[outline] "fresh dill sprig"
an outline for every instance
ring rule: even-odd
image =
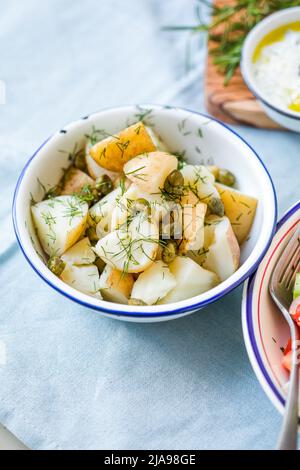
[[[147,174],[145,173],[138,173],[145,168],[145,165],[128,172],[127,171],[125,175],[133,175],[133,177],[139,179],[143,181],[147,181],[147,177],[146,179]]]
[[[206,0],[197,0],[196,9],[198,24],[194,25],[169,26],[163,28],[164,30],[183,31],[189,31],[192,33],[207,33],[209,39],[215,45],[209,49],[209,54],[213,57],[213,62],[224,76],[224,84],[227,86],[240,64],[242,47],[246,36],[256,24],[269,15],[277,11],[290,7],[299,6],[299,0],[238,0],[219,6],[215,4],[211,4]],[[202,21],[201,14],[201,8],[208,8],[211,10],[212,20],[208,23]]]
[[[57,223],[56,222],[56,218],[52,215],[50,211],[46,212],[41,213],[41,216],[46,224],[47,225],[51,228],[53,224]]]
[[[85,184],[79,193],[73,193],[73,196],[77,197],[81,202],[85,202],[89,203],[93,202],[95,198],[95,193],[94,195],[93,188],[89,185],[91,184]]]
[[[62,185],[58,184],[51,187],[46,191],[43,199],[51,199],[60,195],[61,190],[61,186]]]
[[[117,142],[116,145],[119,149],[121,152],[121,158],[123,158],[124,154],[125,151],[130,143],[130,141],[128,140],[124,142]]]
[[[122,177],[121,176],[119,184],[121,191],[121,196],[123,196],[126,190],[125,181],[125,177],[123,174]]]
[[[69,198],[65,201],[64,202],[65,208],[64,217],[66,217],[70,219],[70,226],[74,217],[80,217],[83,215],[83,211],[81,206],[83,203],[77,195],[73,195],[69,200]]]
[[[108,137],[111,137],[117,140],[119,139],[119,137],[108,132],[104,129],[98,129],[94,126],[92,126],[92,130],[90,134],[85,134],[85,136],[89,141],[92,146],[96,144],[98,142]]]
[[[135,117],[136,121],[141,122],[145,125],[151,126],[152,124],[151,120],[153,111],[153,109],[149,108],[143,108],[142,106],[138,105],[136,106],[136,110]]]

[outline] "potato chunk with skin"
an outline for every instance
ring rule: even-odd
[[[86,162],[87,170],[90,176],[95,180],[105,174],[109,176],[113,182],[119,177],[119,173],[117,172],[113,172],[101,167],[91,156],[89,152],[91,147],[89,144],[86,147]]]
[[[206,252],[204,261],[202,266],[216,273],[222,282],[233,274],[239,268],[240,253],[240,249],[236,238],[231,226],[229,219],[226,217],[218,218],[215,216],[211,216],[206,219],[205,236]]]
[[[90,154],[95,161],[102,167],[114,172],[118,172],[122,171],[124,164],[139,154],[156,150],[156,148],[147,130],[142,122],[138,122],[115,135],[108,137],[92,146],[90,149]]]
[[[170,271],[168,266],[162,261],[156,261],[146,270],[140,274],[133,287],[131,295],[132,298],[141,300],[148,305],[152,305],[156,303],[167,295],[167,293],[175,287],[177,283],[174,275]]]
[[[70,248],[62,255],[61,259],[65,262],[70,264],[83,265],[92,264],[95,260],[96,257],[94,252],[92,249],[90,241],[88,237],[85,237]]]
[[[71,167],[65,175],[64,180],[64,184],[61,193],[63,195],[71,195],[75,193],[80,193],[84,186],[89,186],[93,187],[95,181],[91,177],[84,172],[76,168]]]
[[[67,264],[65,268],[60,277],[63,281],[72,287],[76,289],[87,294],[98,294],[100,288],[99,281],[99,273],[97,267],[94,265],[85,265],[79,266],[75,265]]]
[[[185,165],[181,170],[184,180],[184,186],[192,191],[198,198],[200,202],[206,203],[212,212],[220,216],[224,215],[224,211],[223,204],[221,200],[220,196],[214,184],[214,178],[213,174],[209,171],[207,167],[200,165]]]
[[[31,211],[34,224],[37,230],[38,237],[45,252],[50,256],[55,255],[59,256],[76,243],[84,231],[86,226],[88,210],[88,204],[75,196],[70,196],[64,195],[42,201],[32,206]]]
[[[208,197],[215,188],[213,186],[215,181],[214,176],[208,169],[207,167],[200,165],[185,165],[181,170],[184,180],[184,185],[192,190],[193,190],[194,194],[198,196],[198,198],[204,198]]]
[[[178,161],[176,157],[168,153],[158,151],[156,152],[144,153],[130,160],[124,167],[124,174],[143,191],[150,194],[155,194],[160,193],[165,181],[167,177],[173,170],[177,169]]]
[[[88,216],[88,222],[90,226],[95,226],[101,221],[103,222],[103,226],[107,225],[107,230],[110,231],[110,225],[112,212],[115,207],[117,203],[118,198],[120,197],[122,192],[120,186],[105,196],[101,199],[89,209]]]
[[[178,256],[169,264],[169,268],[176,280],[177,284],[163,299],[158,302],[161,304],[175,302],[193,297],[201,294],[215,287],[219,282],[219,280],[215,273],[202,268],[190,258]]]
[[[123,304],[127,304],[128,300],[130,297],[134,281],[133,275],[128,273],[124,273],[108,265],[106,265],[100,277],[100,287],[101,293],[104,299],[111,302],[115,302]]]
[[[140,217],[136,217],[129,225],[126,229],[120,229],[113,231],[98,241],[94,249],[99,257],[106,263],[115,268],[123,272],[136,273],[143,271],[149,267],[154,261],[156,257],[158,247],[159,239],[158,227],[154,223],[144,220]]]
[[[179,254],[186,254],[190,250],[198,250],[202,248],[204,243],[204,220],[207,208],[206,204],[199,201],[192,191],[190,191],[181,198],[182,213],[183,223],[183,233],[182,239],[179,245]]]
[[[149,194],[142,191],[140,187],[133,183],[132,183],[122,196],[118,198],[116,206],[113,210],[111,218],[111,229],[113,230],[117,229],[124,224],[130,215],[130,212],[132,209],[135,201],[142,199],[149,203],[149,210],[154,221],[159,221],[168,210],[168,204],[162,198],[161,194]]]
[[[230,220],[233,230],[240,245],[246,240],[250,232],[252,226],[256,211],[258,201],[255,197],[249,196],[235,189],[218,183],[216,183],[215,186],[219,193],[223,203],[224,204],[225,214]]]

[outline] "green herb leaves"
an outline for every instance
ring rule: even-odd
[[[257,23],[270,14],[289,7],[299,6],[299,0],[236,0],[230,3],[222,6],[212,5],[205,0],[197,0],[196,11],[199,13],[202,6],[211,8],[212,21],[207,24],[202,22],[200,14],[197,15],[199,19],[199,24],[192,26],[177,26],[165,27],[164,30],[189,31],[193,33],[206,32],[210,40],[215,43],[215,47],[210,48],[209,53],[213,58],[213,62],[224,75],[224,85],[228,84],[240,63],[242,47],[247,34]]]

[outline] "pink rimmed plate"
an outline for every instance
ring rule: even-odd
[[[243,332],[247,351],[254,371],[265,392],[277,409],[282,413],[284,408],[289,375],[282,365],[283,349],[286,345],[289,338],[289,329],[287,323],[270,298],[268,286],[273,267],[296,228],[300,223],[300,200],[294,206],[290,208],[278,223],[276,233],[272,242],[258,269],[248,280],[244,286],[242,309],[242,316]]]

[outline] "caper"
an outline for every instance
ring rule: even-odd
[[[88,227],[86,230],[86,235],[89,239],[91,243],[95,243],[98,242],[99,238],[97,235],[95,227]]]
[[[106,263],[99,257],[97,257],[95,261],[94,262],[94,263],[97,267],[100,273],[102,273],[105,267]]]
[[[137,306],[143,306],[148,305],[145,302],[140,299],[132,298],[128,300],[128,305]]]
[[[99,201],[101,198],[102,197],[97,190],[98,189],[93,188],[92,187],[91,192],[93,196],[93,198],[91,200],[90,205],[92,205]]]
[[[60,257],[56,256],[52,256],[48,261],[47,265],[51,272],[57,276],[60,276],[62,273],[66,265],[64,261],[62,261]]]
[[[234,174],[228,170],[226,169],[219,169],[219,173],[217,179],[220,183],[229,186],[233,186],[235,183],[236,179]]]
[[[169,240],[163,248],[162,253],[162,260],[166,263],[168,264],[172,262],[175,258],[177,254],[178,250],[177,243],[173,240]]]
[[[86,170],[86,161],[84,152],[81,151],[77,153],[74,160],[74,165],[76,168],[81,170],[84,171]]]
[[[130,209],[130,211],[132,216],[135,216],[141,213],[143,213],[148,216],[149,215],[150,215],[151,208],[149,202],[145,199],[143,197],[131,202]]]
[[[211,197],[208,203],[208,207],[211,212],[212,213],[222,217],[224,216],[224,207],[223,203],[220,198],[214,196],[212,197]]]
[[[113,183],[111,179],[108,175],[104,174],[96,179],[95,185],[95,189],[97,190],[99,195],[104,196],[110,193],[113,189]]]
[[[168,175],[167,179],[169,183],[172,186],[182,186],[184,183],[184,179],[182,173],[178,170],[174,170]]]
[[[165,181],[164,184],[164,190],[168,193],[173,195],[178,196],[182,195],[184,187],[184,179],[182,173],[178,170],[173,170],[168,176]]]

